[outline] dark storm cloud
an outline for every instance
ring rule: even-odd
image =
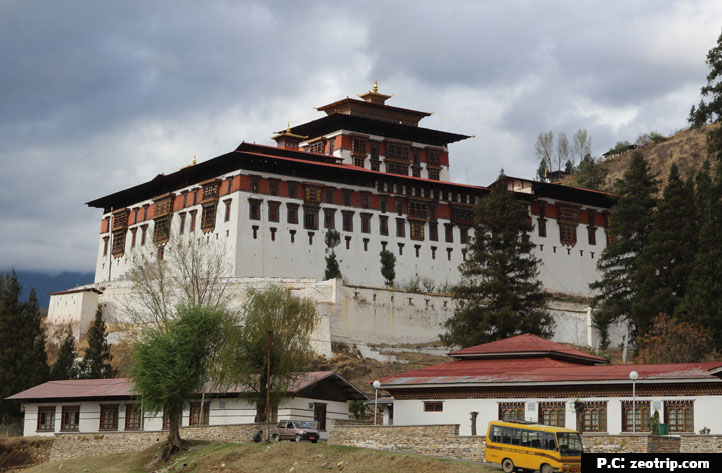
[[[0,249],[0,268],[92,270],[97,249],[99,210],[86,208],[83,203],[187,164],[195,152],[201,161],[230,150],[243,140],[267,143],[272,130],[320,116],[313,107],[365,90],[377,78],[384,92],[395,93],[390,104],[437,112],[422,125],[477,136],[451,147],[453,178],[483,185],[492,182],[502,166],[511,174],[532,177],[537,165],[532,146],[539,131],[589,129],[597,152],[651,129],[667,132],[682,125],[706,72],[703,58],[718,36],[722,11],[716,2],[633,2],[437,1],[379,2],[252,1],[46,2],[7,0],[0,3],[0,158],[4,168],[0,176],[0,208],[4,242]]]

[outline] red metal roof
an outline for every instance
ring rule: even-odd
[[[580,351],[559,343],[553,342],[531,334],[523,334],[518,336],[466,348],[448,353],[452,356],[467,358],[491,358],[510,357],[549,356],[553,358],[560,358],[573,360],[586,364],[592,363],[597,364],[602,363],[606,364],[607,360],[597,356]]]
[[[63,380],[55,381],[50,381],[21,392],[7,398],[16,400],[70,398],[115,397],[130,397],[134,396],[132,381],[127,378],[116,378],[114,379]]]
[[[14,400],[72,399],[87,398],[106,398],[110,397],[127,398],[137,396],[133,389],[133,381],[128,378],[115,378],[111,379],[70,380],[50,381],[21,392],[7,398]],[[328,378],[349,394],[351,399],[366,399],[365,395],[349,382],[333,371],[302,372],[291,381],[288,392],[294,394],[327,378]],[[237,394],[247,391],[241,386],[232,386],[227,389],[222,389],[207,387],[204,392],[215,394]]]
[[[429,387],[440,384],[475,384],[482,385],[488,383],[500,384],[531,383],[553,384],[562,383],[591,383],[605,381],[620,381],[629,382],[629,373],[634,370],[639,373],[638,383],[653,380],[659,382],[681,380],[710,381],[719,381],[709,371],[716,367],[722,366],[722,362],[667,364],[603,365],[581,365],[572,362],[542,357],[541,358],[460,360],[411,371],[379,380],[385,389],[397,387],[425,385]]]

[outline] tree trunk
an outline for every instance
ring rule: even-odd
[[[168,461],[172,455],[178,453],[184,449],[185,443],[180,436],[179,430],[181,418],[180,416],[169,416],[168,423],[169,432],[168,433],[168,440],[166,444],[159,455],[153,463],[157,464],[159,463]]]

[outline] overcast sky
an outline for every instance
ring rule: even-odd
[[[382,93],[395,94],[388,104],[435,113],[420,125],[476,137],[451,146],[452,180],[482,185],[492,183],[502,166],[507,174],[532,178],[538,165],[533,146],[539,131],[566,132],[570,137],[579,127],[589,130],[595,155],[604,152],[620,140],[634,141],[639,134],[652,131],[669,134],[685,126],[690,105],[697,102],[707,71],[704,58],[722,31],[721,1],[455,1],[361,2],[128,1],[117,2],[0,0],[0,230],[0,269],[94,271],[101,211],[83,203],[175,170],[191,161],[195,153],[201,162],[234,149],[242,141],[272,144],[271,132],[323,116],[313,108],[367,90],[376,79]]]

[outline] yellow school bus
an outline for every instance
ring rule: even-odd
[[[485,461],[493,463],[501,464],[503,471],[509,473],[519,468],[531,470],[537,470],[542,473],[563,472],[581,472],[581,462],[582,444],[578,432],[565,428],[511,421],[491,421],[488,427],[485,449]]]

